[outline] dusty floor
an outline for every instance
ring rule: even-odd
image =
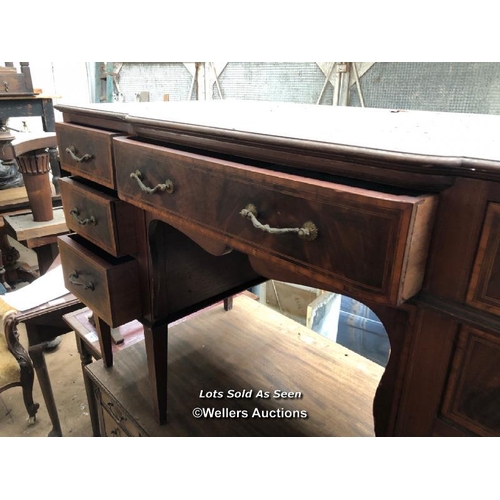
[[[76,348],[75,337],[73,331],[61,336],[62,341],[55,351],[45,354],[46,360],[61,424],[62,431],[64,437],[88,437],[92,435],[86,395],[82,376],[80,358]],[[0,393],[0,437],[40,437],[47,436],[52,427],[43,399],[38,381],[35,375],[34,392],[34,400],[40,404],[35,425],[29,425],[20,387],[15,387]],[[23,261],[30,263],[37,261],[35,256],[12,240],[11,243],[19,249],[22,254]],[[27,347],[25,332],[20,329],[20,336],[22,344]]]

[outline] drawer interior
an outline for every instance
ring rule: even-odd
[[[75,243],[80,247],[79,250],[100,266],[105,268],[118,266],[136,261],[132,257],[128,256],[118,257],[114,257],[78,234],[65,235],[65,238]]]

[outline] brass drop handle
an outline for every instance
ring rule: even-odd
[[[82,287],[86,290],[88,290],[93,291],[95,287],[94,286],[94,285],[91,281],[86,284],[82,282],[77,280],[79,277],[79,272],[75,270],[74,272],[70,274],[68,278],[70,283],[76,286],[78,286]]]
[[[81,157],[77,156],[76,152],[76,148],[73,146],[69,146],[71,147],[66,148],[66,152],[70,155],[72,159],[79,163],[81,163],[89,160],[93,158],[91,154],[85,154]]]
[[[77,222],[81,225],[88,225],[86,224],[92,225],[96,225],[97,221],[94,216],[90,216],[90,218],[82,219],[79,217],[80,213],[79,209],[76,207],[70,211],[70,213]]]
[[[2,83],[4,84],[4,88],[5,92],[9,92],[10,91],[9,88],[9,82],[5,81]]]
[[[116,420],[117,418],[118,422],[122,422],[127,420],[127,418],[121,415],[116,414],[116,413],[114,410],[114,403],[110,402],[107,402],[109,410],[115,418]]]
[[[257,220],[258,212],[256,206],[252,204],[249,204],[239,212],[241,216],[250,220],[254,227],[270,234],[274,234],[297,233],[299,238],[311,241],[315,240],[318,235],[318,230],[315,224],[309,221],[303,224],[302,228],[272,228],[267,224],[263,224]]]
[[[142,191],[143,191],[149,194],[154,194],[159,191],[163,192],[167,192],[168,194],[172,194],[174,190],[174,186],[172,181],[168,180],[163,184],[159,184],[153,188],[148,187],[142,182],[143,174],[138,170],[130,174],[130,178],[136,180]]]

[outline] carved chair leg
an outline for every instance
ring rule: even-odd
[[[10,351],[14,356],[19,364],[20,368],[20,381],[22,388],[24,401],[29,417],[30,424],[34,424],[36,420],[36,414],[39,407],[39,403],[34,403],[33,398],[34,372],[33,362],[27,351],[19,341],[19,336],[17,330],[17,323],[15,319],[15,315],[12,315],[4,321],[4,325],[7,342]]]
[[[26,363],[25,365],[21,364],[21,383],[24,403],[28,413],[29,417],[29,424],[32,425],[36,422],[36,415],[40,405],[34,402],[33,397],[34,373],[33,367],[30,362],[29,367]]]

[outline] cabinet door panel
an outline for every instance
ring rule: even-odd
[[[490,203],[488,207],[484,225],[469,287],[467,298],[467,303],[472,306],[495,314],[500,314],[500,204],[496,203]]]
[[[446,393],[443,411],[444,416],[477,434],[487,436],[500,436],[500,337],[477,329],[464,327],[460,334],[459,341],[451,372],[449,385]]]

